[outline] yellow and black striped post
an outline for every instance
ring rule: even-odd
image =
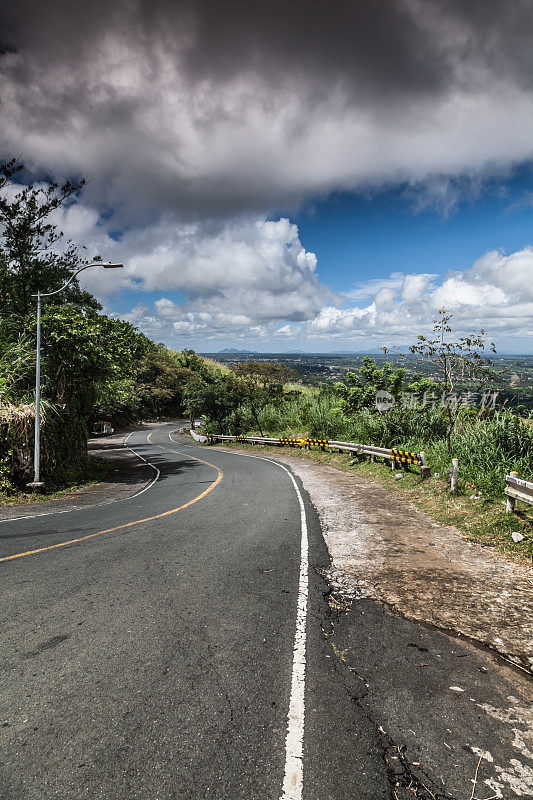
[[[393,469],[397,465],[401,465],[407,470],[409,465],[418,465],[419,463],[418,454],[414,452],[400,450],[398,449],[391,449],[391,460]]]
[[[292,438],[280,437],[280,445],[282,445],[294,447],[294,446],[303,447],[305,444],[305,440]]]
[[[325,450],[329,448],[329,442],[328,440],[312,438],[307,438],[305,441],[306,444],[310,446],[318,446],[321,450]]]

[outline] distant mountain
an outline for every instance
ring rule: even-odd
[[[257,351],[243,350],[241,350],[233,348],[225,348],[221,350],[220,349],[219,354],[257,354]]]
[[[348,350],[341,350],[319,353],[315,353],[308,351],[296,350],[292,350],[280,352],[256,351],[233,348],[225,348],[214,354],[239,355],[282,356],[294,355],[315,356],[319,355],[326,356],[345,355],[349,356],[378,355],[383,355],[383,349],[376,347],[369,347],[368,349],[356,351]],[[409,354],[409,345],[402,345],[389,350],[388,355],[392,356],[400,354]]]

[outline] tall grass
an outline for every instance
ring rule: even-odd
[[[0,402],[8,403],[12,402],[31,401],[31,390],[34,380],[35,358],[35,343],[25,334],[20,333],[13,322],[0,316]]]
[[[265,407],[260,414],[261,425],[267,435],[295,436],[306,435],[418,451],[424,450],[431,467],[442,474],[449,468],[452,458],[458,458],[462,485],[468,492],[478,488],[487,497],[500,496],[503,491],[505,474],[514,469],[523,478],[533,481],[533,421],[522,419],[508,411],[493,412],[491,416],[481,417],[470,408],[460,414],[452,439],[452,453],[448,452],[445,437],[448,417],[439,409],[410,410],[397,406],[385,415],[365,408],[353,416],[346,416],[334,396],[323,394],[316,396],[303,396],[292,398],[286,402]],[[238,423],[240,432],[255,432],[255,426],[245,411],[234,423]]]
[[[522,479],[533,480],[533,425],[509,412],[498,412],[488,419],[468,418],[460,424],[452,439],[452,455],[459,460],[460,473],[466,481],[470,482],[486,496],[498,496],[503,492],[505,475],[514,469]],[[443,441],[439,440],[428,447],[428,457],[432,463],[443,468],[449,464],[450,457]]]

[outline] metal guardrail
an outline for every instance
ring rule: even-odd
[[[190,434],[192,438],[196,441],[200,443],[204,443],[208,441],[208,439],[206,436],[197,434],[193,429],[190,429]]]
[[[379,457],[390,461],[393,468],[399,466],[416,465],[422,467],[421,471],[424,476],[429,475],[429,469],[426,465],[424,452],[417,453],[395,449],[384,448],[372,445],[365,445],[357,443],[314,438],[310,437],[297,439],[282,437],[257,437],[215,434],[208,434],[208,441],[230,441],[255,444],[268,444],[272,445],[309,448],[315,446],[323,450],[347,452],[355,456],[362,456]]]
[[[506,513],[512,513],[515,509],[515,505],[517,500],[533,505],[533,483],[519,478],[517,472],[512,472],[505,476],[506,485],[504,491],[505,495],[507,496]]]
[[[390,461],[393,469],[399,466],[406,468],[410,465],[419,466],[422,477],[430,477],[430,469],[426,462],[424,451],[418,453],[391,448],[391,449],[349,442],[311,438],[261,437],[256,437],[214,434],[207,434],[207,442],[222,441],[229,441],[256,444],[268,444],[272,445],[309,448],[313,446],[319,447],[323,450],[347,452],[354,456],[368,456],[372,458],[379,457]],[[506,512],[511,514],[515,509],[515,504],[517,500],[533,506],[533,483],[519,478],[515,471],[505,476],[506,484],[504,492],[507,497]],[[451,491],[457,491],[458,473],[458,459],[453,459],[451,472]]]
[[[389,459],[391,458],[391,449],[383,448],[377,446],[346,442],[333,440],[329,440],[329,446],[340,451],[347,451],[354,455],[365,455],[378,456]]]

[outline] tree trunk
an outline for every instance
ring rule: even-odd
[[[256,410],[252,407],[251,406],[252,415],[259,429],[261,437],[265,436],[264,435]]]
[[[446,439],[448,452],[451,452],[451,437],[452,433],[457,417],[457,413],[453,415],[451,410],[448,406],[447,410],[449,419],[449,424],[446,433]]]

